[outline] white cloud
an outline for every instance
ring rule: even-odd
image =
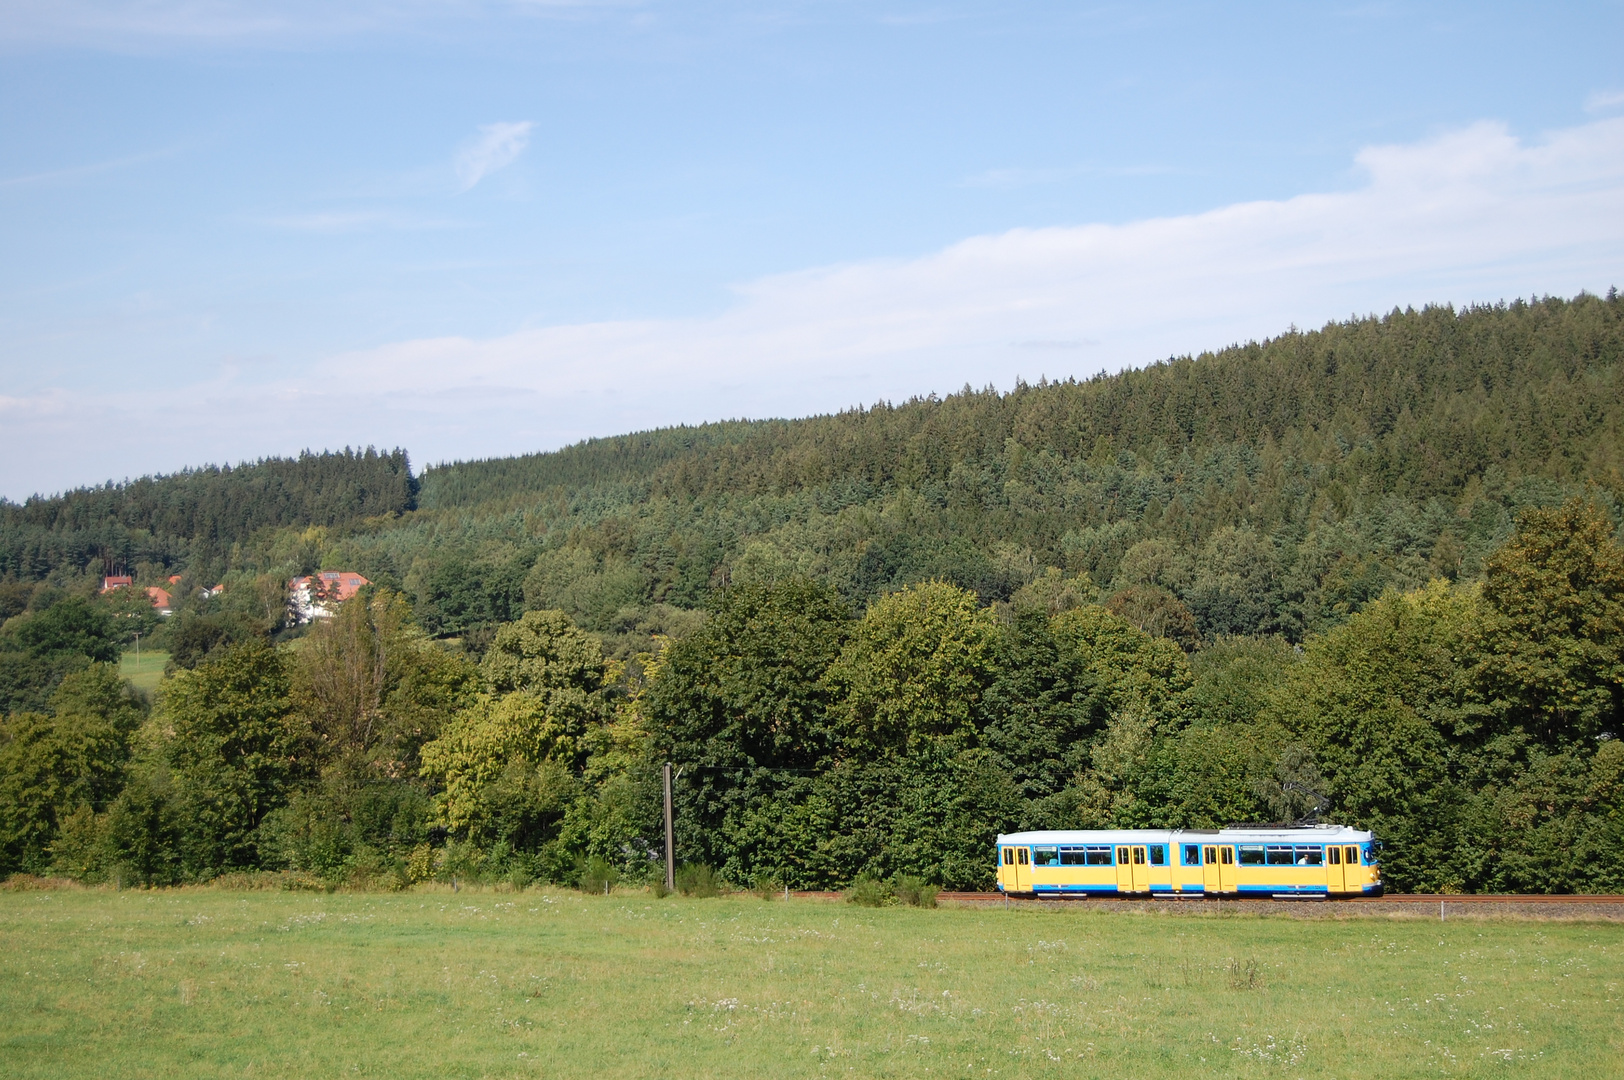
[[[810,269],[742,284],[731,307],[718,316],[549,326],[491,339],[452,337],[404,342],[328,358],[316,377],[253,383],[231,376],[155,399],[74,394],[71,409],[57,396],[0,401],[0,490],[15,497],[37,487],[92,480],[114,459],[134,471],[346,443],[405,444],[419,462],[550,448],[585,436],[735,416],[797,415],[989,382],[1007,388],[1018,377],[1085,375],[1399,305],[1478,301],[1624,285],[1624,118],[1601,120],[1524,143],[1497,123],[1483,123],[1419,143],[1368,148],[1356,157],[1365,181],[1350,190],[1231,205],[1205,213],[1112,225],[1021,229],[969,238],[929,255]],[[172,420],[159,434],[146,421],[159,408]]]
[[[357,378],[381,378],[434,393],[457,387],[526,387],[563,410],[555,422],[569,426],[575,397],[612,389],[621,409],[647,423],[727,415],[743,411],[802,412],[891,395],[954,389],[964,382],[1009,381],[1035,358],[1011,349],[1024,342],[1086,342],[1091,370],[1132,364],[1395,304],[1493,299],[1528,291],[1571,292],[1624,278],[1624,121],[1606,121],[1555,134],[1540,145],[1525,146],[1498,124],[1481,124],[1419,145],[1372,147],[1358,156],[1369,182],[1353,191],[1233,205],[1203,214],[1108,226],[1024,229],[970,238],[926,257],[820,268],[741,285],[736,305],[716,318],[555,326],[486,341],[455,338],[408,342],[334,359]]]
[[[509,165],[516,160],[526,147],[533,124],[526,121],[517,123],[503,122],[482,125],[474,138],[459,151],[454,164],[462,192],[470,190],[486,176]]]

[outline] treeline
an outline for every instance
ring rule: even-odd
[[[212,467],[77,490],[59,496],[31,498],[19,505],[0,500],[0,578],[27,582],[133,572],[142,564],[166,571],[188,567],[199,572],[205,563],[218,575],[232,568],[233,551],[267,529],[341,526],[360,519],[407,512],[415,506],[416,485],[403,449],[382,453],[372,449],[302,454],[296,459],[268,459],[236,466]]]
[[[1389,593],[1299,649],[1278,638],[1216,638],[1192,654],[1090,600],[1086,579],[1048,573],[994,609],[945,581],[915,584],[879,597],[858,616],[835,588],[804,578],[730,586],[715,595],[709,620],[683,638],[623,663],[606,659],[600,639],[555,610],[532,611],[498,629],[478,662],[425,636],[400,593],[374,588],[281,648],[254,637],[223,644],[168,678],[151,711],[100,660],[109,614],[70,600],[7,624],[17,649],[89,649],[41,710],[12,713],[0,735],[0,869],[155,885],[272,869],[321,883],[398,886],[433,877],[650,881],[663,870],[658,770],[677,764],[678,854],[740,885],[816,888],[905,875],[955,889],[989,885],[993,836],[1013,828],[1212,827],[1238,821],[1294,821],[1312,812],[1374,830],[1385,841],[1384,878],[1397,891],[1619,891],[1624,880],[1624,552],[1606,510],[1580,499],[1525,512],[1511,538],[1486,559],[1482,581]]]

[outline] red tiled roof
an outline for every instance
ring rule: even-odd
[[[370,584],[369,580],[356,572],[324,571],[315,575],[293,579],[289,584],[290,589],[296,590],[309,585],[313,591],[320,591],[329,599],[337,601],[346,600],[353,596],[364,586]]]

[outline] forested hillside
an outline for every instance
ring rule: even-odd
[[[332,526],[413,509],[416,485],[403,450],[382,454],[371,450],[302,455],[296,459],[271,459],[235,467],[208,467],[173,475],[76,490],[54,498],[34,497],[19,505],[0,501],[0,577],[24,581],[132,572],[142,564],[165,568],[189,567],[203,577],[209,568],[224,572],[232,561],[233,549],[256,535],[282,527]]]
[[[1388,588],[1475,577],[1520,510],[1586,491],[1607,499],[1624,490],[1624,398],[1619,381],[1624,307],[1613,297],[1394,313],[1090,380],[975,391],[794,421],[733,422],[594,440],[551,454],[431,467],[413,480],[403,452],[318,455],[134,482],[0,507],[0,576],[59,584],[121,568],[151,576],[289,575],[322,567],[351,569],[406,591],[430,633],[453,636],[507,622],[528,608],[560,607],[626,654],[653,631],[683,624],[676,611],[701,609],[714,586],[803,575],[831,584],[856,605],[909,582],[940,579],[974,590],[984,603],[1002,601],[1048,568],[1087,577],[1103,598],[1137,587],[1156,617],[1193,618],[1198,635],[1280,633],[1293,642],[1342,620]]]
[[[997,602],[1051,566],[1112,593],[1136,586],[1173,593],[1191,611],[1201,635],[1279,633],[1293,640],[1336,623],[1389,587],[1415,587],[1435,575],[1474,578],[1521,508],[1559,500],[1564,492],[1624,490],[1624,401],[1618,367],[1624,341],[1619,302],[1587,298],[1461,311],[1434,309],[1363,320],[1085,382],[1022,386],[1007,394],[975,391],[799,421],[723,424],[593,441],[555,454],[433,468],[423,473],[419,514],[405,526],[340,544],[343,560],[408,588],[435,628],[450,633],[536,605],[559,606],[596,631],[634,628],[654,604],[696,607],[712,585],[804,574],[830,583],[857,605],[907,582],[943,578]]]
[[[0,737],[0,868],[163,883],[256,869],[291,869],[332,882],[406,882],[437,873],[568,880],[651,873],[659,849],[657,764],[679,763],[679,850],[736,882],[827,886],[903,872],[955,887],[986,884],[990,837],[1015,826],[1194,825],[1298,818],[1323,796],[1333,818],[1374,828],[1387,841],[1386,875],[1398,889],[1624,890],[1624,549],[1617,539],[1624,482],[1624,304],[1609,295],[1391,313],[1091,380],[974,391],[800,420],[725,423],[595,440],[552,454],[432,467],[413,480],[403,452],[326,455],[112,486],[0,509],[0,691],[9,714]],[[319,568],[358,570],[377,584],[315,628],[289,625],[282,596],[287,577]],[[121,689],[107,664],[138,631],[172,658],[155,700]],[[161,623],[129,592],[92,596],[114,551],[145,585],[180,573],[175,618]]]

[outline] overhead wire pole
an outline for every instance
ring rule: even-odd
[[[675,891],[674,873],[675,869],[674,850],[672,775],[672,765],[668,761],[664,766],[664,816],[665,838],[665,859],[666,865],[665,886],[668,891]]]

